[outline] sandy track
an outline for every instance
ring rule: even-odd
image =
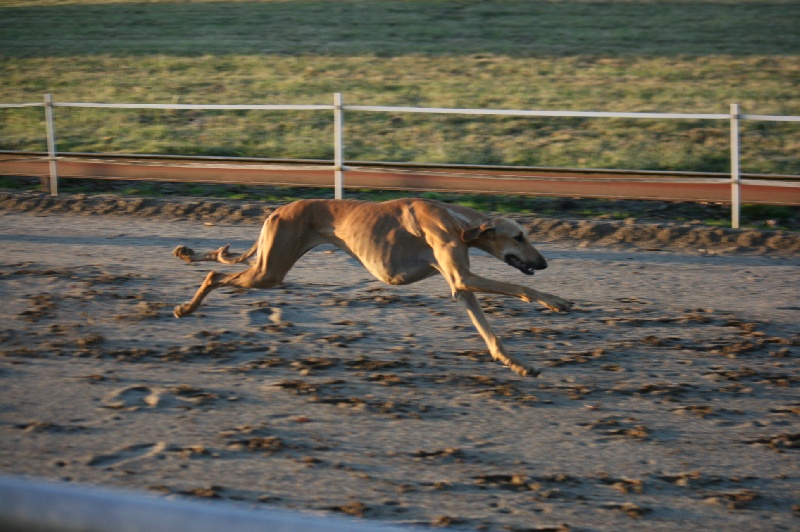
[[[475,269],[495,278],[518,280],[578,302],[578,311],[561,315],[505,297],[482,297],[489,318],[514,353],[545,368],[540,379],[522,379],[490,360],[482,342],[440,278],[403,288],[383,286],[343,253],[321,248],[302,259],[283,287],[267,292],[216,291],[194,318],[172,319],[171,306],[188,299],[204,276],[206,265],[187,265],[169,256],[174,245],[185,244],[199,250],[230,242],[234,250],[249,246],[259,230],[251,225],[204,225],[198,221],[4,212],[0,214],[0,297],[0,472],[285,507],[348,514],[392,522],[516,530],[559,529],[776,529],[797,527],[800,511],[800,399],[799,258],[615,250],[558,243],[539,245],[552,267],[530,279],[483,255],[474,255]]]

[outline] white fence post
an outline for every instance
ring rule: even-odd
[[[334,160],[335,182],[335,199],[343,199],[344,172],[344,152],[343,129],[343,120],[342,97],[342,93],[334,93]]]
[[[48,157],[50,174],[49,187],[49,191],[52,196],[58,196],[58,175],[56,153],[56,145],[54,129],[53,97],[50,93],[44,95],[47,145],[48,149]]]
[[[740,219],[741,201],[740,194],[741,182],[740,159],[740,151],[739,122],[740,118],[739,105],[733,102],[730,106],[731,168],[731,227],[737,230],[740,226]]]

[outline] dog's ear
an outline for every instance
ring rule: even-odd
[[[461,236],[462,241],[469,244],[473,242],[483,236],[489,234],[494,231],[494,224],[490,221],[484,223],[477,227],[470,228],[462,231]]]

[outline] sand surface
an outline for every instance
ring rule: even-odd
[[[800,527],[800,256],[615,249],[562,241],[537,245],[551,265],[531,279],[484,254],[474,253],[474,269],[492,278],[525,283],[576,302],[577,310],[562,315],[506,297],[480,296],[491,323],[513,353],[545,370],[538,379],[521,378],[490,359],[483,343],[441,278],[405,287],[384,286],[344,253],[321,247],[301,259],[282,287],[267,291],[217,290],[193,317],[173,319],[172,307],[189,299],[210,268],[237,269],[208,263],[187,265],[169,255],[178,243],[203,251],[229,242],[235,251],[248,247],[259,233],[257,225],[158,218],[8,211],[0,212],[0,473],[232,501],[262,508],[278,507],[345,514],[394,523],[496,530],[602,530],[645,529],[786,530]]]

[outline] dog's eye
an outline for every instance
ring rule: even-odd
[[[515,237],[514,236],[514,240],[521,243],[525,241],[525,239],[523,235],[521,234]]]

